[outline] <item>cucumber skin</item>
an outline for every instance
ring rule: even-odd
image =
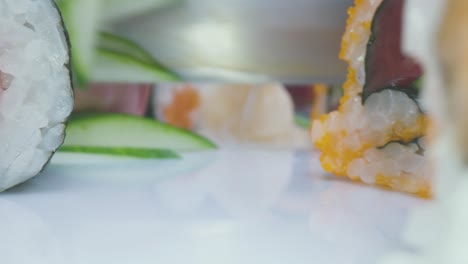
[[[180,81],[180,77],[170,69],[158,61],[147,51],[134,41],[124,38],[120,36],[105,32],[101,32],[99,35],[98,53],[112,57],[117,60],[125,61],[129,64],[136,64],[149,70],[157,74],[161,80],[168,81]],[[107,46],[106,42],[113,42],[114,46]],[[117,47],[119,46],[123,48],[120,51]]]
[[[122,46],[124,46],[130,49],[139,54],[139,56],[133,56],[143,61],[150,63],[153,63],[162,67],[160,68],[164,68],[164,66],[154,59],[152,55],[136,43],[130,40],[114,34],[106,32],[101,32],[99,37],[100,41],[100,46],[103,48],[114,50],[114,49],[106,46],[106,43],[109,42],[118,43]],[[117,50],[115,50],[123,53],[127,53]]]
[[[123,148],[119,147],[113,148],[106,147],[88,146],[74,146],[71,145],[67,146],[62,146],[59,150],[59,152],[66,153],[74,153],[93,154],[102,155],[134,158],[145,159],[180,159],[180,156],[176,153],[174,151],[162,149],[138,148]]]
[[[68,135],[72,134],[74,129],[78,130],[74,133],[79,133],[79,131],[87,130],[89,125],[90,126],[104,122],[115,122],[115,124],[128,123],[132,123],[134,122],[151,129],[159,130],[160,133],[164,133],[178,135],[182,135],[196,144],[196,150],[204,149],[202,150],[210,150],[217,149],[217,146],[213,142],[206,138],[196,134],[191,131],[176,127],[150,118],[133,116],[128,114],[108,113],[84,113],[82,114],[76,114],[71,117],[68,123],[67,131]],[[65,145],[69,145],[65,140]],[[120,131],[114,131],[117,133]]]
[[[159,81],[168,81],[173,82],[182,80],[178,76],[171,72],[152,63],[149,63],[123,53],[118,53],[112,50],[100,47],[96,51],[98,57],[105,57],[109,59],[113,60],[117,63],[120,62],[124,65],[130,66],[131,65],[136,68],[141,67],[139,68],[144,68],[148,71],[152,73],[155,84]]]
[[[180,81],[180,77],[167,67],[163,65],[136,43],[130,40],[109,33],[101,32],[96,28],[94,35],[94,60],[99,59],[99,55],[109,57],[117,63],[121,63],[129,67],[133,67],[153,74],[152,82],[169,81]],[[73,75],[73,80],[78,88],[85,89],[89,83],[93,82],[93,76],[94,68],[97,63],[96,60],[90,64],[82,58],[78,45],[71,45],[71,53],[75,55],[71,63]],[[55,3],[63,15],[62,17],[66,24],[71,25],[76,24],[74,16],[74,3],[81,0],[56,0]],[[105,41],[113,41],[133,50],[131,51],[107,49],[105,46]],[[72,27],[69,33],[72,44],[78,43],[77,29]],[[144,57],[145,59],[132,55],[132,52]],[[108,80],[111,82],[114,80]],[[117,80],[121,82],[122,80]]]
[[[73,77],[73,82],[76,84],[74,88],[84,89],[90,81],[90,74],[92,70],[92,64],[87,65],[87,63],[83,60],[81,55],[77,47],[78,40],[77,37],[76,28],[72,26],[74,23],[72,14],[75,8],[74,3],[81,0],[61,0],[59,1],[55,1],[62,15],[62,19],[65,25],[68,25],[68,38],[70,42],[70,49],[71,55],[73,59],[70,66],[71,66]],[[97,29],[94,38],[97,43]],[[94,0],[99,1],[101,0]]]
[[[295,124],[298,126],[302,128],[309,129],[311,125],[311,124],[310,120],[305,117],[298,114],[296,114],[294,118]]]

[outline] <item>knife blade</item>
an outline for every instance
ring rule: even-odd
[[[339,84],[346,78],[345,63],[338,58],[342,33],[344,33],[348,7],[352,5],[352,0],[230,0],[188,0],[176,2],[138,17],[130,18],[117,26],[118,33],[138,42],[158,59],[176,71],[186,80],[192,82],[262,82],[277,81],[290,84],[324,83]]]

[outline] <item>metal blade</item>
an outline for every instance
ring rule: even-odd
[[[118,32],[138,42],[162,62],[176,70],[189,81],[257,82],[276,81],[293,84],[324,82],[332,84],[339,84],[345,79],[345,63],[338,59],[341,37],[344,32],[348,6],[352,5],[352,0],[187,0],[136,18],[132,18],[117,26]]]

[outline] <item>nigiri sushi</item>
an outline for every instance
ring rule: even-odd
[[[339,109],[313,122],[312,139],[316,147],[321,153],[321,164],[327,172],[372,184],[376,184],[426,197],[431,195],[431,177],[426,166],[428,162],[425,156],[426,144],[426,129],[429,123],[424,106],[420,100],[421,80],[424,76],[423,68],[418,62],[402,51],[403,15],[405,0],[356,0],[354,7],[350,8],[346,31],[343,37],[340,57],[349,64],[347,80],[343,87],[344,94],[340,101]]]
[[[178,85],[171,84],[157,87],[154,96],[156,116],[168,123],[187,129],[194,130],[210,138],[215,139],[219,144],[232,146],[246,143],[255,145],[270,146],[276,148],[307,148],[310,144],[308,140],[307,129],[297,126],[295,122],[295,108],[293,99],[284,85],[277,83],[268,83],[264,84],[182,84]]]
[[[69,67],[70,62],[68,37],[60,14],[53,0],[0,0],[0,7],[0,137],[2,141],[0,145],[0,192],[29,179],[41,171],[64,140],[65,123],[73,108],[73,94]]]

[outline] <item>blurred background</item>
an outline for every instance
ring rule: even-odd
[[[161,61],[187,78],[199,80],[264,81],[272,79],[290,83],[328,82],[339,83],[345,78],[344,63],[338,60],[338,54],[346,17],[346,9],[352,4],[352,0],[293,0],[289,1],[273,0],[258,0],[254,1],[244,0],[153,0],[154,4],[159,7],[132,17],[127,18],[114,24],[115,32],[139,43]]]
[[[281,81],[290,84],[306,84],[320,82],[339,84],[345,79],[345,64],[337,58],[347,15],[346,10],[352,4],[352,0],[293,0],[289,1],[273,0],[259,0],[255,1],[241,0],[141,0],[137,1],[123,0],[56,0],[62,10],[80,66],[78,70],[82,78],[92,78],[91,68],[96,68],[103,63],[96,54],[96,49],[110,49],[117,55],[126,55],[144,61],[149,60],[148,56],[161,63],[161,70],[170,70],[186,80],[194,81],[249,82]],[[94,74],[95,79],[101,79],[105,77]],[[161,76],[159,81],[164,81],[165,77]],[[112,33],[104,36],[100,33]]]
[[[153,118],[186,129],[194,130],[205,135],[221,134],[257,140],[259,135],[239,136],[234,130],[248,130],[249,123],[263,124],[260,129],[265,130],[261,141],[271,141],[275,128],[288,126],[303,129],[302,146],[307,144],[305,133],[310,127],[310,120],[336,108],[341,92],[340,87],[346,76],[345,63],[338,58],[341,37],[345,28],[348,7],[352,5],[353,0],[255,0],[90,0],[57,0],[69,32],[72,44],[74,78],[76,90],[76,112],[99,112],[122,113]],[[234,106],[227,110],[225,101],[230,102],[232,98],[238,98]],[[203,114],[208,112],[219,112],[219,116]],[[249,120],[243,117],[246,112],[250,115]]]

